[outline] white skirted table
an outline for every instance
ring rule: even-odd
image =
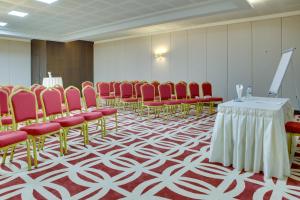
[[[285,122],[293,119],[293,109],[290,103],[289,99],[279,98],[249,97],[251,98],[244,98],[242,102],[230,101],[218,105],[218,112],[215,123],[212,138],[210,150],[210,162],[219,162],[226,166],[232,165],[236,169],[240,170],[244,169],[245,171],[256,172],[263,171],[265,178],[275,177],[279,178],[283,178],[290,175],[290,165],[287,144],[287,138],[284,126]]]

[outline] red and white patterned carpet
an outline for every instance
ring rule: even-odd
[[[22,147],[16,150],[16,156],[13,163],[0,166],[0,199],[52,199],[128,199],[132,200],[165,199],[244,199],[300,199],[300,150],[296,155],[293,164],[291,177],[285,180],[278,180],[274,179],[264,180],[263,174],[256,174],[238,171],[232,168],[224,167],[220,164],[208,162],[210,139],[215,116],[203,114],[198,118],[191,116],[184,119],[175,118],[169,120],[141,118],[128,111],[121,111],[119,117],[119,128],[118,133],[111,129],[103,140],[99,132],[95,130],[95,126],[90,127],[90,143],[86,149],[82,144],[82,138],[77,130],[71,131],[69,139],[69,153],[64,157],[59,156],[58,142],[56,138],[48,138],[44,152],[40,152],[39,167],[29,172],[26,170],[25,151]]]

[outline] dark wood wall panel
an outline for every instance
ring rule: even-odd
[[[87,80],[89,81],[93,81],[93,43],[85,41],[76,41],[65,43],[60,42],[46,41],[46,58],[46,71],[51,72],[53,76],[59,76],[63,77],[64,87],[68,86],[73,85],[80,88],[82,82]],[[31,63],[35,62],[33,59]],[[35,74],[36,72],[32,73]]]

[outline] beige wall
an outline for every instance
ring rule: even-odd
[[[29,86],[31,82],[31,51],[30,42],[22,41],[18,41],[6,39],[0,39],[0,85],[9,85],[7,84],[16,85],[22,85]]]
[[[300,90],[300,16],[287,17],[211,27],[194,29],[157,35],[122,40],[104,43],[99,43],[94,45],[94,81],[127,80],[141,79],[166,81],[169,80],[177,81],[182,80],[201,82],[207,80],[213,83],[215,95],[221,95],[227,99],[231,99],[235,97],[234,84],[239,83],[253,86],[254,95],[261,96],[266,96],[281,55],[281,50],[292,47],[298,48],[293,58],[293,62],[294,74],[290,69],[284,81],[284,85],[281,92],[284,97],[290,97],[296,106],[295,89],[296,84]],[[167,48],[168,52],[165,56],[165,61],[158,61],[154,56],[154,51],[161,47]]]

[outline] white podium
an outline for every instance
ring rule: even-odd
[[[56,85],[60,85],[63,86],[63,84],[62,77],[46,77],[48,78],[43,78],[43,86],[48,87],[52,87]]]

